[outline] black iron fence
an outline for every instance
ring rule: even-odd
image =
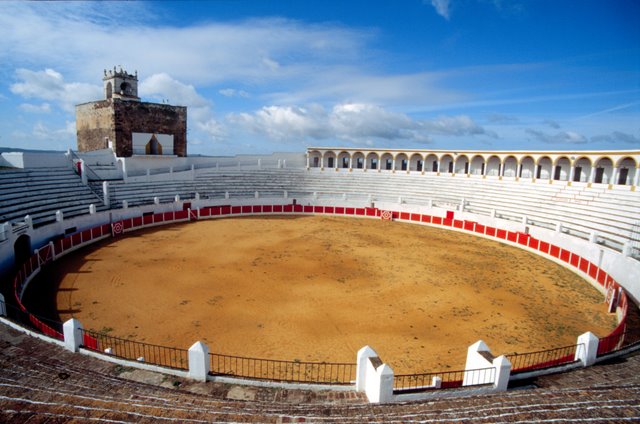
[[[263,359],[216,354],[211,353],[210,358],[210,374],[214,375],[229,376],[253,379],[287,382],[324,384],[335,384],[344,385],[351,384],[355,381],[356,369],[356,363],[338,363],[290,361]]]
[[[450,371],[425,373],[419,374],[394,375],[394,394],[419,392],[436,389],[447,389],[492,384],[495,382],[496,374],[495,366],[486,368],[472,370]]]
[[[87,349],[124,359],[135,360],[146,363],[175,369],[188,370],[188,350],[177,348],[150,344],[114,337],[106,334],[88,330],[81,330],[82,334],[82,340],[81,345]]]
[[[512,373],[526,372],[535,370],[539,370],[576,362],[576,353],[582,352],[584,348],[583,344],[573,345],[546,350],[519,354],[517,353],[506,355],[512,365]]]
[[[640,332],[627,330],[623,332],[615,332],[608,336],[603,337],[599,339],[597,356],[602,356],[606,354],[615,352],[634,345],[640,344]]]

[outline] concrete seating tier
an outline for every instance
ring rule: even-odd
[[[0,171],[0,222],[13,222],[22,221],[26,215],[30,215],[35,226],[42,225],[54,221],[56,211],[61,210],[66,218],[88,213],[90,204],[94,204],[97,210],[105,210],[102,199],[98,196],[88,187],[82,184],[81,178],[70,168],[34,168],[26,170],[6,170]]]
[[[640,416],[640,407],[637,400],[640,395],[640,356],[632,356],[623,360],[523,382],[519,389],[492,395],[442,398],[429,401],[381,405],[367,404],[363,395],[353,391],[345,392],[302,389],[284,389],[217,383],[198,383],[190,380],[119,366],[87,356],[71,353],[61,348],[17,332],[0,324],[0,405],[0,422],[235,422],[285,423],[290,422],[340,422],[349,423],[372,422],[532,422],[542,419],[552,422],[633,420]]]

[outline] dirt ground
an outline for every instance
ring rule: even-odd
[[[404,373],[464,369],[467,347],[482,338],[496,355],[517,352],[525,352],[574,344],[578,335],[589,330],[602,337],[615,327],[615,316],[608,314],[600,292],[568,270],[528,252],[474,236],[429,227],[378,220],[326,217],[264,217],[213,220],[146,230],[103,242],[56,262],[38,286],[49,284],[57,304],[51,306],[62,321],[76,316],[86,328],[149,343],[187,348],[199,339],[209,345],[211,352],[275,359],[311,361],[354,361],[358,349],[368,344],[399,374]]]

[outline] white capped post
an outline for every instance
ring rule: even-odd
[[[82,343],[82,330],[83,328],[79,320],[72,318],[63,324],[63,331],[65,347],[72,352],[78,352],[79,348]]]
[[[208,346],[199,341],[191,346],[188,351],[189,365],[188,377],[195,380],[205,382],[210,371],[209,350]]]

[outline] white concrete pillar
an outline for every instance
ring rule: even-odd
[[[596,244],[598,239],[598,233],[595,231],[594,231],[590,233],[589,240],[590,243]]]
[[[574,360],[581,361],[583,366],[586,367],[595,364],[598,348],[599,341],[598,337],[594,334],[590,332],[586,332],[578,337],[577,342],[578,346],[576,352]]]
[[[198,201],[200,200],[200,196],[198,192],[196,192],[194,196],[194,200]]]
[[[396,168],[396,159],[394,156],[392,159],[392,172],[395,172]]]
[[[353,168],[352,164],[353,166],[353,158],[350,154],[349,159],[348,167],[350,171]]]
[[[555,228],[556,233],[561,233],[562,231],[562,224],[563,223],[559,222],[557,223],[556,224],[556,230]]]
[[[465,198],[462,198],[460,204],[460,212],[464,212],[465,206],[466,201]]]
[[[520,162],[517,166],[516,173],[516,179],[519,179],[521,177],[522,169],[523,166]]]
[[[62,211],[61,210],[57,210],[59,211],[56,211],[56,222],[63,222],[64,218],[64,215]]]
[[[306,156],[306,168],[309,169],[310,167],[310,158],[308,154]]]
[[[79,348],[82,343],[82,326],[79,320],[72,318],[63,324],[63,331],[65,347],[69,350],[73,352],[78,352]]]
[[[377,353],[373,349],[367,345],[360,349],[357,353],[357,359],[356,382],[356,391],[362,392],[365,391],[366,377],[366,366],[369,358],[378,357]]]
[[[180,195],[176,194],[174,198],[174,201],[177,203],[181,202],[180,201]]]
[[[89,213],[90,215],[94,215],[96,212],[96,208],[95,204],[90,204],[89,207]]]
[[[257,200],[259,197],[259,192],[257,191],[255,191],[254,196]]]
[[[441,165],[441,159],[439,159],[436,161],[437,167],[436,172],[439,173],[440,173]]]
[[[636,167],[634,177],[632,185],[635,186],[636,186],[640,185],[640,167]]]
[[[103,201],[104,205],[108,208],[110,208],[110,204],[109,183],[108,181],[103,181],[102,187],[103,193]]]
[[[383,363],[382,365],[377,368],[376,373],[377,380],[376,385],[372,387],[371,396],[369,396],[369,391],[367,392],[367,396],[372,403],[387,403],[392,401],[393,395],[393,391],[394,373],[392,368],[388,365]]]
[[[288,191],[286,190],[284,190],[283,196],[286,200],[288,197]]]
[[[592,166],[591,171],[589,175],[588,182],[589,183],[594,183],[595,178],[595,174],[596,174],[595,170]]]
[[[192,164],[191,167],[191,179],[194,180],[195,180],[195,164]]]
[[[6,307],[5,300],[4,296],[0,293],[0,316],[7,316],[7,311]]]
[[[504,165],[501,163],[499,163],[498,176],[501,177],[503,176],[504,169]]]
[[[285,170],[286,168],[286,159],[283,159],[283,166],[282,166]]]
[[[257,163],[258,169],[261,169],[262,168],[261,163],[261,158],[259,158]]]
[[[381,156],[378,157],[377,168],[378,173],[381,169],[381,166],[382,160]]]
[[[614,167],[612,171],[611,179],[609,183],[610,184],[616,184],[617,182],[616,180],[618,172],[618,167]]]
[[[512,368],[512,364],[504,354],[494,359],[492,363],[495,369],[495,375],[494,388],[498,391],[505,391],[507,390],[510,377],[510,373]]]
[[[32,227],[32,219],[30,215],[26,215],[24,218],[24,220],[25,224],[31,227]]]
[[[202,342],[198,341],[191,346],[188,351],[188,360],[189,366],[188,377],[198,381],[206,382],[208,374],[210,370],[209,347]]]
[[[229,192],[227,191],[225,191],[225,199],[229,199]]]
[[[80,161],[81,167],[80,166],[81,172],[81,180],[84,185],[88,185],[88,179],[86,170],[86,166],[84,160],[81,159]]]
[[[570,168],[570,172],[568,180],[570,182],[572,182],[574,178],[575,170],[575,165],[573,164],[571,164]]]
[[[172,166],[170,166],[169,171],[170,174],[173,174],[174,170],[174,167]]]
[[[128,207],[128,202],[127,200],[123,200],[122,203],[122,207],[123,209],[127,209]]]
[[[154,204],[159,205],[160,203],[160,201],[159,197],[154,197]]]

